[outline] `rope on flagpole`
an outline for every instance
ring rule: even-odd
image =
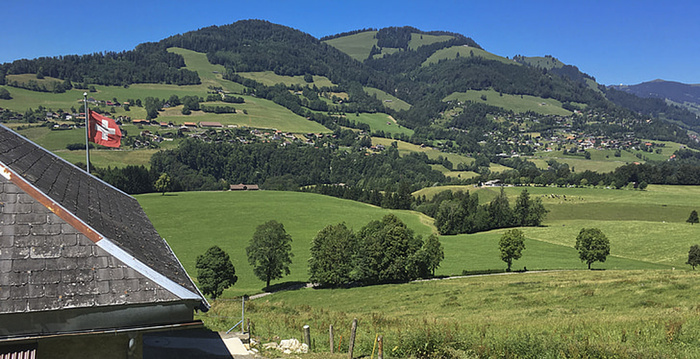
[[[85,118],[85,128],[86,150],[86,166],[87,172],[89,175],[90,171],[90,166],[89,143],[89,114],[87,98],[87,92],[84,92],[84,96]]]

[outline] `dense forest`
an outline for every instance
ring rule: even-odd
[[[334,149],[321,143],[316,146],[293,143],[283,147],[278,143],[258,143],[245,145],[238,143],[207,143],[189,138],[176,149],[157,152],[151,159],[151,169],[160,173],[165,172],[170,174],[181,190],[195,190],[215,188],[223,188],[222,183],[252,183],[261,184],[264,188],[285,189],[298,189],[303,186],[327,184],[354,186],[362,188],[392,191],[398,190],[398,184],[402,182],[410,183],[413,190],[438,182],[445,182],[445,177],[440,172],[434,171],[421,155],[399,156],[398,151],[392,147],[378,154],[367,156],[365,151],[351,151]]]
[[[4,75],[34,73],[39,78],[47,76],[78,83],[122,86],[134,83],[161,83],[182,85],[197,84],[201,83],[197,73],[181,68],[185,66],[183,58],[179,55],[167,52],[165,47],[160,44],[150,43],[145,43],[138,46],[133,51],[97,53],[88,55],[71,55],[55,57],[46,57],[30,60],[24,59],[0,65],[0,73]]]

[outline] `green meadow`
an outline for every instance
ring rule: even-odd
[[[422,63],[422,66],[428,66],[436,63],[441,60],[454,59],[458,57],[462,58],[475,57],[479,57],[488,60],[492,60],[514,65],[520,65],[520,64],[512,60],[499,56],[478,48],[463,45],[461,46],[455,46],[438,50]]]
[[[255,278],[245,256],[245,248],[257,225],[273,219],[283,223],[293,239],[294,262],[291,275],[274,283],[306,281],[308,277],[306,264],[310,242],[317,232],[327,225],[345,222],[357,231],[368,222],[394,212],[420,235],[433,234],[432,219],[417,212],[407,211],[391,211],[356,202],[312,194],[291,192],[260,191],[256,192],[207,192],[175,193],[167,195],[151,194],[136,196],[160,233],[171,245],[193,278],[195,258],[215,243],[230,253],[240,279],[237,285],[223,293],[225,297],[259,292],[264,284]],[[571,188],[527,187],[532,197],[541,198],[549,213],[542,227],[523,228],[527,241],[523,258],[514,263],[514,269],[585,269],[573,248],[579,229],[586,227],[600,227],[611,241],[611,255],[605,263],[594,263],[593,267],[600,269],[688,269],[685,264],[688,248],[699,241],[700,227],[684,223],[700,192],[696,187],[650,186],[646,191]],[[504,229],[480,233],[441,237],[446,255],[437,275],[458,275],[465,271],[502,270],[504,265],[498,257],[498,241]],[[451,186],[450,190],[469,190],[478,194],[483,203],[490,201],[499,189],[487,188],[477,189],[472,186]],[[429,197],[448,187],[433,187],[414,193]],[[512,204],[523,188],[505,188]]]
[[[378,31],[367,31],[350,35],[324,41],[326,43],[345,53],[356,60],[363,61],[368,58],[371,50],[373,46],[377,45],[377,40],[375,37]],[[450,35],[435,35],[412,33],[411,38],[408,44],[409,49],[414,50],[421,46],[428,45],[438,42],[448,41],[454,37]],[[379,57],[399,51],[399,49],[393,48],[382,48],[382,53],[374,56]]]
[[[433,148],[425,146],[425,147],[398,140],[376,137],[372,137],[372,144],[376,145],[380,144],[386,146],[391,146],[392,142],[396,142],[398,147],[399,153],[403,155],[415,152],[424,152],[431,159],[436,159],[441,156],[448,159],[453,165],[455,167],[460,163],[467,164],[471,164],[474,160],[470,157],[465,156],[453,153],[445,153]]]
[[[272,284],[293,281],[304,281],[308,279],[307,268],[308,252],[311,240],[324,226],[345,222],[350,227],[358,230],[372,220],[379,219],[389,213],[394,213],[418,233],[425,236],[432,232],[429,219],[421,214],[408,211],[390,211],[362,203],[313,194],[293,192],[256,191],[252,192],[186,192],[163,195],[149,194],[136,196],[162,237],[167,240],[191,276],[196,277],[195,264],[197,255],[203,254],[210,246],[218,245],[230,255],[239,277],[238,283],[224,293],[223,297],[259,293],[265,284],[254,276],[245,256],[245,249],[257,226],[271,220],[275,220],[283,224],[293,239],[292,247],[294,256],[290,275]]]
[[[411,107],[411,105],[400,99],[388,93],[378,89],[370,87],[364,87],[364,91],[368,93],[371,96],[376,96],[376,98],[382,101],[385,107],[387,107],[397,111],[405,110],[409,110]]]
[[[296,76],[288,76],[278,75],[271,71],[264,71],[262,72],[242,72],[238,73],[240,76],[254,80],[268,86],[273,86],[280,83],[287,85],[311,86],[315,85],[319,88],[326,86],[329,87],[333,87],[334,85],[327,77],[314,75],[312,83],[307,83],[302,75]]]
[[[567,116],[573,113],[562,108],[562,103],[554,99],[548,99],[527,95],[517,95],[501,94],[494,90],[490,89],[488,90],[470,90],[464,93],[460,92],[456,92],[446,97],[443,101],[470,101],[478,103],[483,103],[511,110],[518,113],[524,113],[530,111],[547,115],[558,115]],[[485,95],[486,100],[482,99]]]
[[[351,35],[323,41],[329,45],[332,46],[345,53],[356,60],[363,61],[368,58],[371,49],[373,45],[376,45],[377,41],[375,38],[377,31],[367,31]]]
[[[356,114],[347,114],[346,117],[350,120],[367,124],[370,126],[371,131],[381,131],[392,134],[397,133],[405,134],[409,136],[413,135],[414,131],[412,129],[399,125],[393,117],[384,113],[360,113]]]
[[[582,357],[651,358],[699,357],[700,334],[699,303],[693,291],[699,275],[684,264],[689,246],[698,243],[700,228],[684,222],[700,194],[699,186],[649,186],[646,191],[573,188],[526,187],[533,198],[540,198],[550,212],[542,226],[522,228],[526,236],[524,255],[512,265],[515,270],[528,269],[525,273],[502,274],[505,265],[498,257],[498,241],[504,229],[468,235],[440,236],[446,256],[436,274],[451,279],[344,289],[305,289],[279,293],[247,303],[247,315],[254,323],[253,334],[264,339],[300,337],[302,325],[310,324],[316,352],[328,351],[326,335],[330,323],[336,328],[336,345],[346,352],[349,325],[353,317],[360,320],[356,351],[359,356],[371,355],[375,334],[383,334],[390,357]],[[278,285],[306,282],[310,241],[326,225],[344,222],[355,230],[389,213],[395,213],[422,237],[434,232],[430,218],[412,211],[390,211],[365,204],[308,193],[261,191],[243,192],[200,192],[136,195],[158,231],[172,247],[191,276],[196,277],[195,258],[212,245],[218,245],[230,254],[240,280],[213,304],[212,311],[198,315],[211,330],[227,330],[239,320],[240,304],[234,297],[261,292],[264,283],[253,276],[244,251],[257,225],[273,219],[281,222],[292,237],[293,262],[290,275],[272,283]],[[600,227],[610,240],[611,254],[604,263],[595,262],[589,272],[573,247],[578,231],[584,227]],[[425,189],[414,194],[431,196],[443,189],[468,190],[479,195],[482,203],[490,201],[500,189],[451,186]],[[523,187],[509,187],[504,189],[512,204]],[[459,277],[464,273],[490,272],[502,272],[496,275]],[[440,350],[450,350],[439,355],[422,356],[420,350]]]
[[[307,355],[311,358],[347,358],[350,324],[355,317],[359,321],[353,357],[370,357],[376,355],[375,337],[383,334],[385,355],[391,357],[436,358],[700,358],[700,319],[697,314],[698,302],[693,290],[699,274],[689,271],[653,270],[572,271],[479,276],[446,280],[343,289],[306,289],[278,293],[272,296],[248,302],[246,317],[254,323],[253,332],[263,343],[277,338],[301,338],[301,326],[309,325],[313,340],[312,351],[324,353]],[[209,327],[221,330],[229,329],[240,317],[240,303],[217,301],[210,312],[200,316]],[[334,350],[343,354],[329,355],[328,326],[333,325],[335,335]]]

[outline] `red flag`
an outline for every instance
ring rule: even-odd
[[[88,137],[90,142],[109,147],[120,147],[121,139],[121,130],[113,119],[106,117],[92,111],[89,111],[89,126]]]

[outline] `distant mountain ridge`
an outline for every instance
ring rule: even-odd
[[[614,85],[610,87],[644,98],[657,98],[666,100],[689,109],[697,114],[700,114],[700,84],[687,84],[679,82],[658,79],[634,85]]]
[[[140,44],[133,50],[125,52],[20,60],[0,65],[0,85],[33,89],[34,80],[24,84],[15,75],[34,74],[38,80],[48,76],[64,82],[62,87],[38,89],[45,92],[60,92],[73,87],[86,88],[92,84],[126,86],[135,83],[148,83],[189,85],[202,83],[197,73],[184,68],[184,58],[167,50],[181,48],[205,54],[209,63],[225,67],[222,78],[243,84],[249,94],[260,96],[272,93],[247,79],[240,74],[269,71],[279,76],[304,76],[310,85],[313,76],[324,76],[334,85],[323,91],[348,94],[341,104],[333,104],[339,111],[360,112],[388,112],[402,125],[425,134],[442,127],[470,131],[474,144],[485,127],[473,125],[479,121],[459,121],[452,115],[442,118],[445,110],[458,104],[449,104],[445,99],[453,94],[495,91],[500,97],[519,98],[530,97],[556,100],[559,107],[571,112],[585,109],[613,114],[619,118],[643,114],[700,129],[700,119],[685,110],[671,106],[657,99],[644,99],[597,84],[594,77],[581,72],[576,66],[564,64],[550,55],[542,57],[516,56],[512,59],[489,53],[469,37],[451,32],[435,31],[426,32],[409,26],[360,30],[318,39],[299,30],[262,20],[242,20],[229,25],[213,26],[171,36],[157,42]],[[303,101],[279,86],[269,98],[303,116],[310,117],[303,105]],[[480,104],[469,109],[475,114],[460,113],[461,117],[483,116],[482,112],[513,111],[514,106],[505,103],[496,107],[485,95]],[[410,105],[406,110],[394,111],[368,92],[367,88],[378,89]],[[307,101],[320,105],[308,107],[317,110],[328,106],[313,96]]]

